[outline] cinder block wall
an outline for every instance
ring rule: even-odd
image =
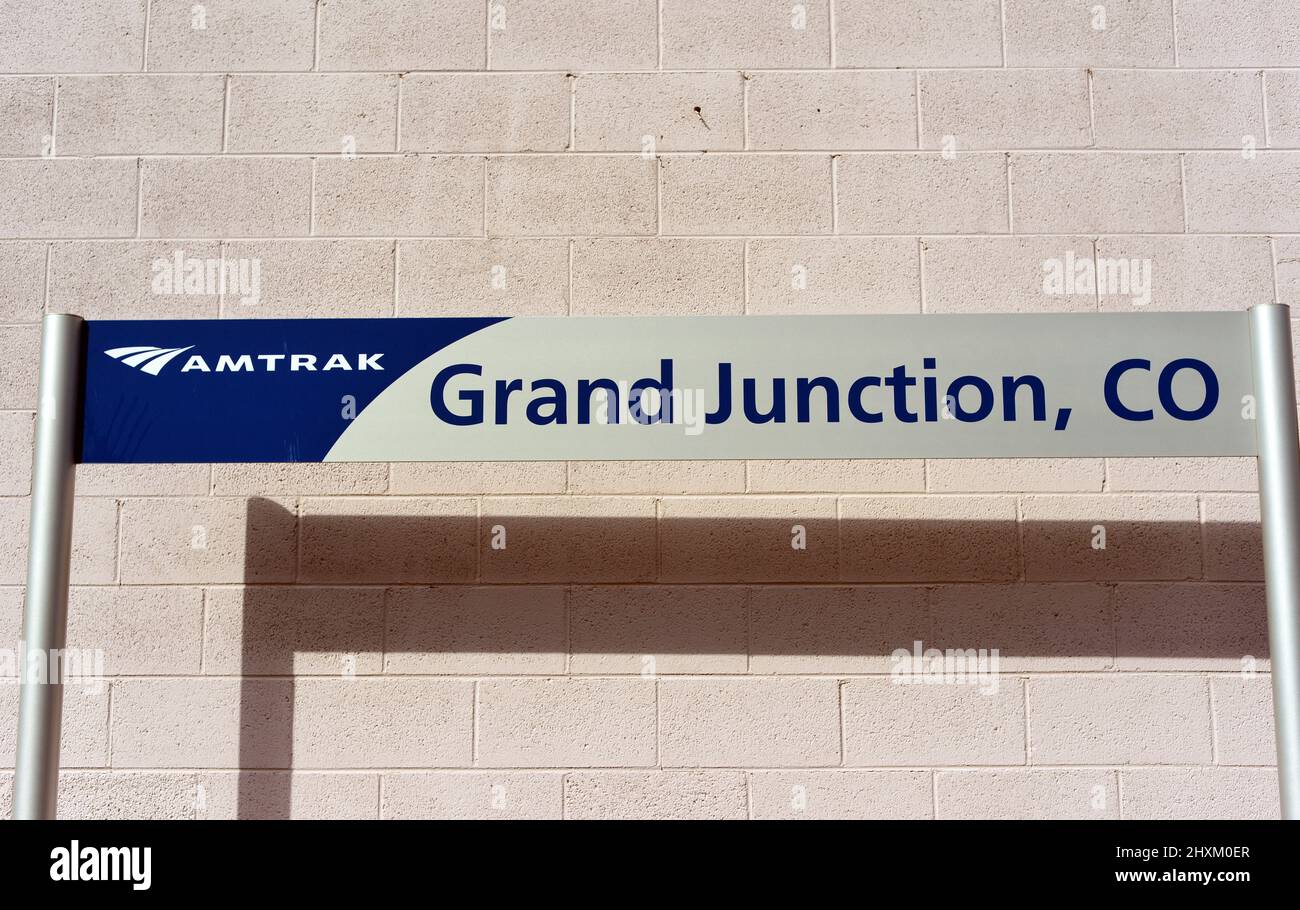
[[[1277,812],[1254,470],[1249,460],[1045,460],[98,467],[79,470],[70,645],[104,652],[107,682],[67,692],[61,811],[65,816],[650,817],[1269,817]],[[1277,0],[158,0],[0,0],[0,636],[15,647],[20,627],[38,327],[43,311],[96,318],[1189,310],[1300,302],[1300,1]],[[922,647],[999,650],[998,685],[894,685],[892,651]],[[258,299],[198,283],[185,294],[157,294],[156,261],[197,259],[260,263]],[[1148,289],[1084,282],[1045,292],[1045,264],[1123,261],[1150,264]],[[0,686],[0,768],[12,768],[17,686]],[[0,812],[9,812],[12,773],[1,771]],[[792,526],[805,527],[807,550],[791,549]]]

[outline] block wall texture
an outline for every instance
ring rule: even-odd
[[[66,817],[670,817],[675,818],[1272,817],[1278,814],[1254,466],[1249,459],[1041,459],[1037,460],[84,467],[79,473],[69,646],[103,653],[105,680],[67,691],[60,812]],[[0,0],[0,626],[12,654],[20,634],[39,319],[47,311],[97,318],[1018,312],[1243,309],[1257,303],[1300,303],[1300,1],[1271,0]],[[895,649],[997,649],[996,677],[899,685]],[[160,294],[154,278],[175,257],[259,265],[257,294],[206,284]],[[17,685],[0,685],[0,815],[11,803]],[[1078,281],[1044,284],[1053,262]]]

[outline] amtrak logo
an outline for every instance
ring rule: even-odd
[[[287,372],[326,372],[335,370],[354,371],[383,371],[382,353],[360,353],[353,355],[338,353],[323,355],[308,353],[242,354],[219,354],[213,365],[200,354],[194,352],[185,361],[179,372]],[[192,345],[186,347],[130,346],[105,350],[105,354],[128,366],[155,376],[171,361],[196,347]]]
[[[164,367],[178,356],[192,349],[193,345],[187,347],[173,348],[165,348],[154,346],[133,346],[110,349],[103,353],[130,367],[136,368],[147,374],[157,376]]]

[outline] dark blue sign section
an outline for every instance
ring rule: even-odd
[[[294,462],[321,462],[354,417],[408,370],[444,347],[503,319],[497,318],[87,321],[82,463]]]

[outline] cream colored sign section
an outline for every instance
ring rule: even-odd
[[[1124,314],[748,317],[518,318],[495,324],[432,355],[401,377],[364,409],[329,452],[328,461],[580,460],[1205,455],[1255,454],[1249,327],[1245,313]],[[632,390],[642,379],[666,388],[639,396]]]

